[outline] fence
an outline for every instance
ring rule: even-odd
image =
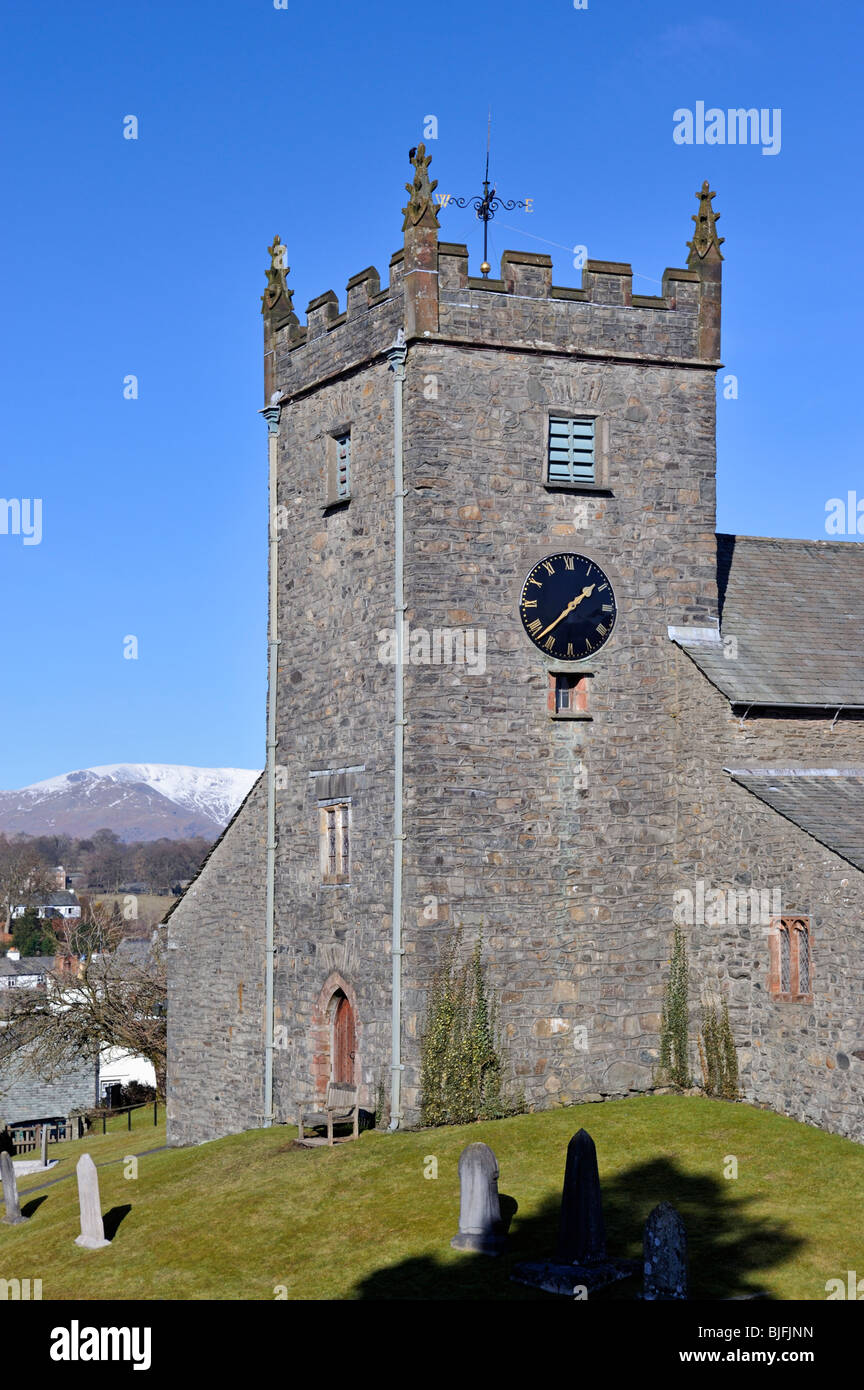
[[[48,1130],[48,1145],[83,1137],[88,1131],[87,1119],[83,1115],[68,1118],[64,1121],[28,1126],[11,1126],[11,1132],[16,1155],[41,1151],[42,1134],[43,1128]],[[103,1135],[107,1133],[107,1123],[125,1114],[127,1118],[126,1128],[131,1133],[133,1112],[149,1110],[151,1103],[145,1102],[140,1104],[91,1115],[89,1126],[90,1131],[95,1131],[101,1118],[101,1131]],[[159,1101],[153,1101],[152,1106],[154,1127],[158,1124]]]

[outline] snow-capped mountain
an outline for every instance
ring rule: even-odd
[[[205,768],[159,764],[113,764],[74,771],[12,791],[0,791],[0,831],[10,834],[22,832],[30,834],[64,833],[81,839],[101,828],[110,828],[124,841],[201,836],[213,838],[223,829],[259,775],[257,771],[232,768]]]

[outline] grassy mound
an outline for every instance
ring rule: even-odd
[[[528,1299],[549,1297],[508,1281],[512,1263],[553,1253],[567,1140],[581,1126],[589,1130],[597,1145],[610,1254],[639,1255],[644,1217],[662,1199],[677,1205],[689,1236],[692,1298],[728,1298],[760,1290],[778,1299],[823,1300],[826,1281],[864,1268],[864,1240],[857,1214],[864,1208],[864,1147],[766,1111],[705,1099],[668,1095],[578,1106],[476,1125],[386,1135],[366,1132],[356,1143],[308,1150],[294,1145],[292,1127],[250,1132],[192,1149],[142,1153],[165,1143],[163,1125],[137,1123],[131,1135],[117,1126],[75,1143],[51,1146],[58,1168],[20,1181],[23,1211],[33,1219],[19,1227],[0,1226],[0,1276],[43,1279],[43,1299],[110,1299]],[[497,1260],[449,1249],[459,1223],[458,1156],[475,1139],[489,1143],[498,1157],[503,1210],[513,1213],[509,1253]],[[84,1252],[73,1244],[79,1229],[74,1164],[85,1149],[98,1165],[110,1249]],[[633,1279],[597,1297],[628,1300],[640,1290]],[[125,1156],[138,1153],[137,1178]],[[738,1178],[726,1177],[736,1159]]]

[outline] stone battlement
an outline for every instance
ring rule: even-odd
[[[351,277],[346,287],[344,309],[331,288],[308,303],[305,327],[293,312],[283,248],[277,237],[264,302],[267,400],[275,385],[290,396],[385,352],[400,328],[409,347],[413,341],[441,341],[651,363],[713,368],[719,366],[721,257],[708,184],[703,184],[687,268],[664,269],[660,295],[633,294],[631,264],[587,259],[578,288],[553,285],[553,264],[550,255],[518,250],[503,251],[498,278],[470,276],[467,245],[438,239],[438,210],[426,170],[429,161],[421,145],[411,156],[418,172],[405,213],[404,246],[390,258],[390,284],[382,288],[378,270],[372,265]]]

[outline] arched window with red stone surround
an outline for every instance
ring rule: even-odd
[[[769,940],[770,959],[769,970],[769,993],[779,999],[806,1002],[812,1000],[812,944],[809,918],[800,915],[771,919]]]

